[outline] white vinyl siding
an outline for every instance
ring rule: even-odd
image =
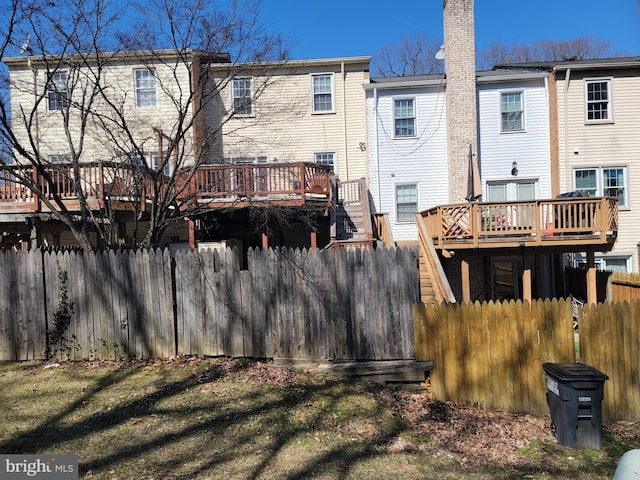
[[[427,87],[392,88],[380,89],[376,94],[371,90],[367,91],[369,130],[368,150],[370,161],[369,182],[372,198],[376,211],[388,213],[394,239],[400,242],[415,242],[419,238],[413,215],[409,222],[402,221],[403,212],[398,212],[396,202],[396,185],[418,184],[417,193],[417,208],[421,210],[448,203],[448,193],[449,173],[447,159],[447,139],[445,113],[445,96],[444,87],[440,85],[431,85]],[[413,98],[418,135],[411,137],[395,137],[395,100]]]
[[[551,155],[548,98],[545,80],[541,78],[527,80],[478,84],[479,151],[478,156],[484,195],[482,200],[489,201],[488,184],[509,184],[514,193],[508,193],[508,199],[523,198],[534,193],[538,199],[551,199]],[[521,92],[522,128],[517,135],[503,132],[503,94]],[[517,162],[517,175],[514,175],[513,162]]]

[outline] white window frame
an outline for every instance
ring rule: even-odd
[[[268,163],[268,156],[256,156],[250,155],[248,156],[244,156],[230,157],[226,159],[227,163],[234,164],[261,164]]]
[[[525,131],[525,99],[524,90],[506,90],[500,92],[499,102],[500,102],[499,108],[500,112],[500,133],[521,133]],[[520,95],[520,110],[511,110],[505,111],[503,108],[504,104],[503,100],[506,95]],[[512,115],[515,114],[519,114],[520,122],[520,128],[505,128],[505,115]],[[506,123],[509,123],[508,119]]]
[[[612,77],[606,77],[604,78],[588,78],[584,80],[585,116],[585,123],[592,124],[613,123],[613,105],[612,82]],[[589,85],[603,83],[607,85],[607,98],[604,102],[600,99],[589,99]],[[606,118],[589,118],[590,112],[589,106],[593,104],[600,104],[602,103],[606,103],[606,110],[599,110],[600,112],[604,111]]]
[[[311,100],[312,106],[312,113],[317,114],[335,113],[334,77],[334,73],[320,73],[311,75],[311,90],[312,96]],[[330,108],[316,108],[316,97],[321,95],[324,96],[328,95],[330,100]],[[321,78],[329,78],[329,92],[317,90],[315,80]]]
[[[419,188],[417,182],[409,182],[405,183],[399,183],[394,185],[394,192],[395,214],[395,222],[398,224],[407,224],[415,222],[415,218],[413,214],[419,211]],[[410,219],[408,218],[400,218],[399,211],[399,207],[406,205],[413,204],[413,202],[399,202],[398,194],[400,189],[407,187],[415,187],[415,209],[412,214]]]
[[[150,156],[154,171],[158,172],[159,170],[161,157],[157,154],[151,154]],[[166,164],[164,166],[162,170],[162,173],[167,176],[171,176],[171,161],[168,160]]]
[[[54,164],[66,164],[71,163],[71,160],[69,155],[63,154],[53,154],[48,156],[48,159],[49,163]]]
[[[624,193],[619,200],[618,204],[620,209],[629,208],[628,200],[629,196],[629,179],[626,166],[615,165],[617,166],[606,166],[590,167],[586,166],[582,167],[574,167],[572,174],[573,184],[575,191],[584,191],[584,189],[577,188],[576,175],[578,171],[595,171],[596,184],[594,196],[599,197],[607,196],[605,193],[605,188],[621,188]],[[608,170],[622,170],[624,184],[619,187],[604,187],[604,173]]]
[[[138,69],[134,69],[134,86],[136,107],[140,109],[156,108],[158,101],[157,96],[157,82],[155,70],[150,68],[142,68]],[[153,93],[153,101],[147,103],[146,96],[142,96],[141,93]],[[142,74],[151,74],[146,77]],[[139,79],[138,75],[142,75]]]
[[[245,77],[241,77],[232,79],[231,91],[233,111],[235,116],[246,117],[254,116],[253,107],[253,82],[251,78]]]
[[[68,73],[64,70],[59,72],[55,72],[49,75],[47,87],[47,107],[48,111],[57,111],[61,110],[67,106],[69,102],[68,95],[68,88],[67,84],[68,80]]]
[[[416,138],[417,134],[417,101],[416,97],[398,97],[392,99],[393,123],[393,130],[394,138],[400,139],[407,138]],[[405,116],[397,116],[397,102],[404,102],[407,101],[412,101],[413,114]],[[397,122],[400,120],[413,120],[413,130],[412,134],[398,134]]]
[[[597,271],[607,271],[607,260],[623,260],[626,264],[624,273],[632,273],[632,255],[609,255],[605,256],[595,256],[594,261]],[[574,266],[577,268],[586,268],[587,264],[586,258],[582,255],[578,255],[575,260]],[[620,271],[618,270],[609,270],[612,271]]]
[[[320,165],[330,166],[330,170],[332,174],[335,174],[336,160],[336,156],[335,152],[319,152],[314,154],[314,162]]]
[[[483,197],[484,201],[491,202],[503,202],[518,201],[522,200],[526,201],[531,200],[538,198],[539,182],[538,178],[520,178],[517,180],[487,180],[486,184],[485,193]],[[518,185],[533,185],[534,198],[532,199],[524,199],[518,198]],[[503,186],[506,197],[504,200],[495,200],[491,198],[491,189],[499,186]]]

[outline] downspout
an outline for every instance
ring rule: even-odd
[[[374,99],[373,97],[374,105],[374,112],[375,132],[375,155],[376,173],[377,195],[377,206],[382,212],[381,197],[381,190],[380,167],[379,138],[378,113],[378,92],[377,87],[374,87]]]
[[[545,76],[544,81],[545,90],[546,94],[546,102],[548,106],[550,104],[550,100],[548,76]],[[551,174],[552,170],[553,156],[551,152],[550,152],[548,164],[548,170]],[[553,180],[551,177],[549,180],[550,182],[548,187],[552,197],[553,197],[553,193],[554,189],[553,184]],[[550,135],[549,142],[549,148],[551,148],[552,143],[552,139]]]
[[[571,72],[571,68],[568,68],[566,72],[565,78],[564,99],[564,127],[565,149],[565,174],[567,177],[565,180],[569,191],[573,188],[572,183],[571,168],[567,168],[569,167],[568,157],[569,159],[569,149],[568,126],[568,94],[570,79]]]
[[[347,149],[347,130],[346,107],[346,77],[345,64],[343,60],[341,63],[342,85],[343,89],[342,94],[343,116],[343,146],[345,158],[345,172],[346,180],[349,180],[349,157]]]

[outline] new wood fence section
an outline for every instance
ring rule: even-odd
[[[69,360],[168,357],[180,353],[188,355],[321,360],[381,360],[412,359],[414,355],[412,306],[418,299],[417,251],[409,249],[354,250],[318,252],[302,250],[251,250],[248,257],[248,270],[239,271],[236,251],[180,252],[173,260],[167,251],[78,253],[6,253],[0,257],[0,272],[5,280],[0,292],[0,360],[22,360],[45,357],[47,338],[55,340],[56,324],[61,338],[48,346],[58,360]]]
[[[610,297],[612,301],[623,301],[640,300],[640,274],[614,272],[616,273],[610,274],[608,281],[608,288]]]
[[[539,413],[548,412],[546,397],[546,377],[541,365],[546,362],[560,363],[580,361],[596,368],[609,376],[604,385],[603,415],[610,418],[640,417],[640,390],[638,345],[640,341],[640,302],[603,304],[578,309],[578,334],[574,331],[571,301],[561,299],[528,302],[480,303],[453,305],[418,304],[414,309],[416,345],[416,361],[431,359],[434,365],[430,380],[436,399],[520,412]],[[576,352],[576,337],[579,337],[579,351]]]

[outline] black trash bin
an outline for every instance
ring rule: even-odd
[[[572,448],[587,448],[599,450],[602,444],[602,412],[601,403],[603,399],[603,390],[604,382],[609,379],[607,375],[590,366],[580,363],[567,363],[563,364],[549,363],[543,363],[543,368],[546,373],[547,387],[547,399],[551,415],[553,433],[560,444]]]

